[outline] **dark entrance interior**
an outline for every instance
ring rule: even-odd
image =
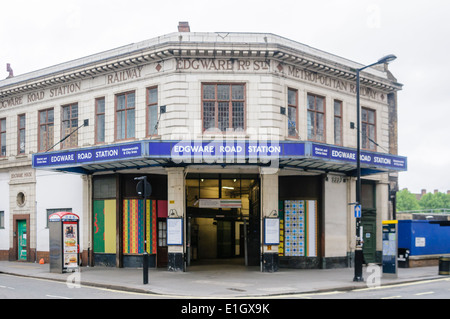
[[[252,266],[259,266],[260,260],[260,194],[259,179],[258,175],[198,174],[188,174],[186,178],[186,202],[188,222],[187,227],[188,253],[188,265],[228,263]]]

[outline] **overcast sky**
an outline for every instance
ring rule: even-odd
[[[295,0],[221,0],[171,0],[163,1],[141,0],[39,0],[16,0],[1,2],[0,33],[0,79],[7,78],[6,63],[11,63],[15,76],[64,62],[177,31],[178,21],[189,21],[192,32],[264,32],[276,34],[363,64],[371,64],[383,56],[392,53],[399,58],[390,65],[390,69],[404,88],[399,94],[399,154],[408,157],[408,172],[400,173],[400,188],[407,188],[413,192],[422,190],[447,192],[450,188],[450,90],[448,81],[450,48],[450,0],[409,1],[399,0],[317,0],[313,1]]]

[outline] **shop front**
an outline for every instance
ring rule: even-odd
[[[192,266],[201,264],[232,263],[248,266],[259,266],[263,272],[277,271],[279,267],[298,268],[323,268],[328,263],[345,264],[350,250],[347,240],[351,221],[348,217],[352,180],[355,169],[355,150],[310,142],[266,142],[238,141],[228,142],[142,141],[118,145],[33,155],[33,168],[73,172],[91,176],[92,207],[89,238],[82,248],[88,251],[89,264],[122,267],[141,267],[145,246],[150,257],[149,267],[165,267],[172,271],[187,271]],[[364,152],[361,159],[363,176],[406,169],[406,158],[387,154]],[[136,177],[146,176],[152,189],[146,203],[138,193]],[[374,207],[370,207],[370,196],[376,196],[367,191],[363,205],[364,222],[370,223]],[[365,255],[369,259],[375,251],[366,248]],[[266,227],[276,219],[276,229]],[[367,235],[375,242],[376,233]]]

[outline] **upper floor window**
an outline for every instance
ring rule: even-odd
[[[367,108],[362,108],[361,115],[361,127],[362,141],[361,147],[364,149],[376,151],[376,122],[375,111]]]
[[[223,132],[228,130],[237,131],[245,131],[245,84],[202,84],[202,104],[203,126],[203,130],[206,131],[210,129],[217,129]]]
[[[311,140],[321,142],[325,142],[325,101],[324,97],[308,94],[307,97],[307,121],[308,125],[307,129],[308,133],[308,140]]]
[[[116,140],[121,140],[133,138],[135,137],[135,92],[130,92],[122,94],[116,96]]]
[[[101,143],[105,142],[105,98],[103,97],[104,98],[99,98],[95,100],[95,128],[96,132],[95,137],[95,142],[97,143]]]
[[[0,229],[4,229],[5,228],[5,224],[4,217],[5,216],[4,211],[0,211]]]
[[[48,109],[39,112],[39,151],[47,151],[52,145],[54,141],[54,109]]]
[[[158,131],[157,124],[158,126],[158,91],[157,87],[155,87],[147,89],[147,136],[150,136],[157,135]]]
[[[288,89],[288,136],[291,137],[298,137],[297,115],[298,105],[298,94],[297,90],[292,89]]]
[[[0,156],[6,156],[6,118],[2,118],[1,120],[0,118]]]
[[[342,102],[338,100],[335,100],[334,103],[334,144],[337,145],[343,145],[342,128],[343,121],[342,112]]]
[[[25,152],[25,143],[26,123],[26,118],[25,114],[22,114],[18,116],[18,154],[24,154]]]
[[[62,142],[62,148],[66,148],[75,147],[78,145],[78,131],[76,131],[78,124],[78,105],[77,103],[68,105],[62,107],[61,131],[61,138],[71,135]]]

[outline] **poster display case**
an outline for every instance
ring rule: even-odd
[[[50,272],[60,273],[69,272],[74,272],[79,270],[79,218],[77,215],[70,212],[60,212],[53,214],[49,217],[50,245]]]

